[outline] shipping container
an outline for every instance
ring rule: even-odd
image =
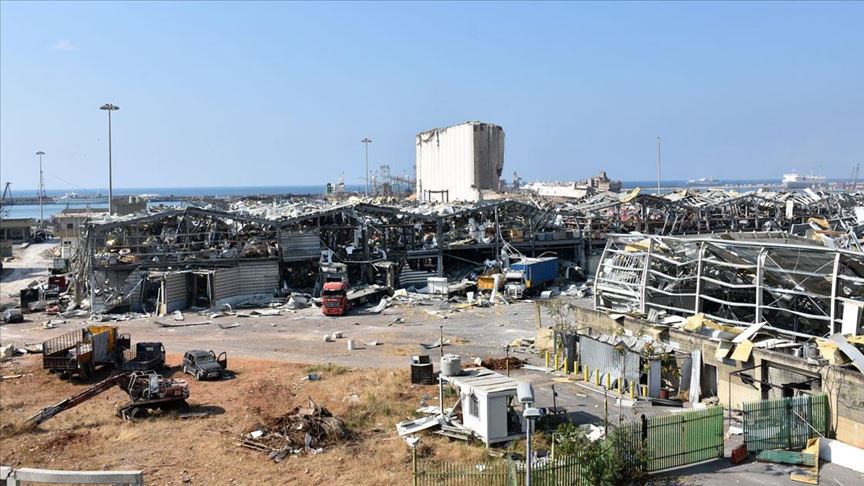
[[[542,258],[525,258],[516,263],[510,265],[510,271],[520,271],[524,272],[525,286],[529,289],[541,287],[546,284],[553,281],[559,276],[558,261],[558,257],[544,257]]]

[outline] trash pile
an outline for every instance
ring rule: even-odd
[[[323,451],[323,447],[342,441],[348,437],[348,430],[342,420],[332,415],[330,411],[319,405],[309,398],[309,403],[307,407],[295,407],[292,411],[253,431],[244,435],[240,446],[266,453],[269,457],[278,463],[289,454],[300,454],[304,451],[315,454]]]

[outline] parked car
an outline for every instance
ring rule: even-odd
[[[214,351],[195,350],[191,350],[184,353],[183,366],[184,373],[195,375],[196,380],[202,380],[221,377],[224,371],[227,367],[227,353],[223,352],[217,356]]]
[[[10,323],[19,323],[24,321],[23,315],[20,310],[11,308],[7,309],[0,314],[0,318],[3,322]]]

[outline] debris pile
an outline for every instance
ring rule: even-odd
[[[267,453],[269,458],[278,463],[289,454],[299,454],[305,451],[312,453],[322,452],[324,446],[340,442],[348,437],[348,431],[343,421],[335,416],[326,408],[317,404],[310,397],[308,407],[295,407],[292,411],[245,435],[240,445],[247,448]]]
[[[525,361],[513,356],[505,358],[498,358],[488,357],[483,360],[481,364],[482,367],[493,370],[504,370],[508,369],[508,361],[509,363],[509,369],[516,369],[521,368]]]

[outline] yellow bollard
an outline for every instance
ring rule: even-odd
[[[633,381],[632,380],[629,384],[629,390],[630,398],[631,400],[635,400],[635,384],[637,384]]]
[[[556,352],[554,356],[554,369],[556,372],[559,368],[559,354]]]
[[[582,368],[583,376],[584,380],[583,381],[587,383],[589,382],[589,368],[586,366]]]
[[[564,360],[564,371],[565,375],[571,374],[570,373],[568,362],[565,358]]]
[[[611,389],[611,373],[606,375],[606,390]]]
[[[619,397],[622,396],[623,384],[623,377],[619,376],[618,379],[617,385],[617,389]]]
[[[548,368],[550,363],[549,353],[548,349],[546,352],[545,350],[545,367]]]
[[[647,392],[647,385],[640,385],[641,392],[641,396],[646,397],[647,397],[648,393]]]
[[[599,386],[600,382],[600,369],[596,369],[594,373],[594,384],[595,386]]]

